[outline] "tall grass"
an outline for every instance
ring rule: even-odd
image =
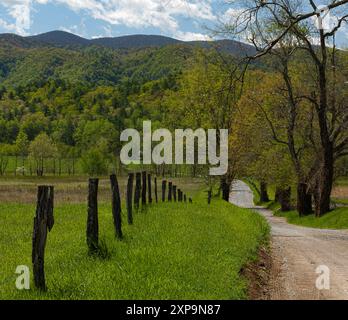
[[[247,281],[241,277],[240,270],[249,261],[256,258],[259,245],[268,237],[268,226],[264,219],[251,211],[237,208],[216,198],[209,207],[206,203],[205,194],[200,192],[194,199],[194,204],[174,203],[167,203],[150,206],[145,210],[135,214],[135,226],[124,225],[124,241],[117,241],[114,234],[110,204],[102,203],[99,208],[100,232],[108,258],[92,257],[88,255],[85,236],[86,208],[85,204],[59,204],[55,210],[55,225],[48,237],[46,252],[46,277],[49,290],[45,294],[32,289],[28,291],[20,291],[15,288],[16,270],[17,265],[26,265],[31,267],[31,241],[33,218],[35,209],[33,205],[0,204],[0,299],[242,299],[246,298]],[[124,209],[122,218],[126,221]]]

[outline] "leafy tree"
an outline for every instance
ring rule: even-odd
[[[21,131],[25,132],[25,133],[30,141],[34,140],[39,134],[43,132],[48,133],[49,125],[49,119],[44,116],[44,114],[40,113],[36,113],[32,114],[29,114],[24,116],[22,120],[21,127]]]
[[[107,173],[108,169],[108,162],[103,153],[97,148],[95,148],[84,153],[81,159],[81,163],[84,173],[85,173],[91,176],[103,175]]]
[[[24,169],[25,165],[25,158],[28,154],[29,146],[29,141],[27,136],[24,131],[20,131],[17,137],[15,144],[15,150],[16,156],[20,156],[22,159],[22,166]],[[23,173],[24,175],[24,170]]]
[[[0,147],[0,175],[4,175],[8,166],[9,161],[9,157],[13,151],[13,149],[11,145],[5,144],[1,144]]]
[[[46,133],[42,133],[36,137],[35,140],[30,143],[29,150],[29,155],[31,159],[35,162],[37,175],[39,176],[43,176],[44,174],[45,166],[44,168],[44,163],[45,159],[51,158],[55,156],[57,152],[57,149],[55,145],[51,139],[50,139]]]

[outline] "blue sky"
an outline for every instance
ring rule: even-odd
[[[56,30],[62,30],[71,32],[87,38],[136,34],[160,34],[183,40],[207,39],[210,35],[208,28],[214,26],[218,20],[234,13],[237,7],[226,3],[234,1],[216,0],[0,0],[0,33],[10,32],[25,35],[31,35]],[[340,33],[338,38],[341,46],[348,47],[348,28],[344,28]],[[324,1],[318,0],[319,3]]]

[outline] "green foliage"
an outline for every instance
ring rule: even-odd
[[[85,152],[80,160],[83,171],[85,173],[91,176],[105,175],[108,171],[108,163],[107,159],[103,153],[98,149],[97,148]]]
[[[23,157],[27,155],[29,147],[29,142],[28,137],[24,131],[20,131],[17,137],[15,144],[15,149],[16,155],[19,155]]]
[[[35,162],[37,174],[40,176],[44,176],[44,160],[48,158],[52,158],[56,156],[57,150],[57,149],[53,142],[48,136],[46,133],[42,133],[36,137],[34,141],[32,141],[29,147],[29,155],[31,159]]]
[[[0,147],[0,175],[4,175],[6,171],[9,161],[9,154],[10,156],[13,152],[13,147],[10,145],[5,144],[1,144]]]

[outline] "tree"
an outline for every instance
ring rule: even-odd
[[[238,145],[233,144],[233,122],[234,116],[237,111],[237,104],[240,98],[241,93],[238,81],[230,71],[225,68],[227,63],[230,68],[235,68],[232,57],[227,57],[223,64],[215,52],[211,52],[205,55],[198,51],[196,56],[196,60],[191,69],[187,70],[183,75],[180,82],[178,91],[169,91],[163,103],[166,108],[165,117],[164,121],[168,127],[173,129],[177,128],[179,123],[182,127],[196,129],[200,128],[209,129],[225,129],[229,130],[230,135],[229,140],[229,156],[228,171],[224,176],[220,177],[221,187],[224,200],[229,201],[230,186],[237,174],[238,150]],[[219,146],[220,141],[218,136],[217,142]]]
[[[29,114],[23,117],[20,129],[27,135],[29,140],[32,141],[41,133],[44,132],[48,133],[49,124],[49,120],[41,113],[35,113],[33,114]]]
[[[89,150],[82,155],[81,162],[82,168],[84,172],[85,173],[91,175],[89,176],[94,176],[103,175],[107,174],[108,168],[108,162],[104,155],[101,151],[96,148],[96,149]]]
[[[2,177],[5,173],[8,166],[9,161],[9,157],[11,154],[13,150],[12,146],[7,144],[1,144],[0,147],[0,174]]]
[[[342,9],[335,27],[330,30],[311,28],[310,21],[313,17],[322,22],[321,12],[313,0],[309,1],[312,9],[308,14],[308,8],[300,2],[291,2],[279,0],[274,0],[266,2],[262,0],[253,0],[247,3],[247,8],[237,17],[232,19],[232,23],[224,26],[222,30],[235,36],[247,31],[249,40],[258,52],[247,60],[249,61],[266,56],[278,48],[279,44],[289,35],[293,35],[297,41],[296,47],[303,51],[311,61],[312,71],[315,76],[315,83],[306,99],[313,105],[318,122],[319,134],[318,139],[320,146],[317,158],[319,162],[317,174],[315,174],[314,193],[316,208],[316,215],[320,216],[330,211],[330,200],[334,175],[334,165],[336,160],[348,152],[348,138],[345,134],[348,121],[347,110],[342,115],[342,107],[339,111],[336,97],[330,100],[330,93],[328,76],[332,69],[337,67],[335,58],[330,59],[328,43],[335,38],[336,33],[348,19],[348,15],[344,11],[348,6],[348,0],[332,1],[328,4],[327,9],[332,10]],[[269,32],[269,24],[278,26],[274,32]],[[319,38],[319,46],[312,39]],[[333,89],[338,85],[335,79]]]
[[[24,170],[25,164],[25,158],[28,154],[29,145],[29,141],[27,136],[24,131],[20,131],[18,135],[15,143],[16,155],[20,156],[22,159],[22,166]],[[23,169],[23,173],[24,175],[24,171]]]
[[[89,149],[94,147],[99,144],[102,139],[107,146],[103,151],[109,154],[114,154],[116,150],[116,146],[118,142],[118,134],[113,124],[107,120],[103,119],[98,119],[100,120],[81,122],[79,125],[75,133],[74,137],[78,147],[82,154]]]
[[[43,176],[44,174],[44,168],[45,170],[44,163],[45,159],[54,157],[56,155],[57,149],[55,145],[51,139],[50,139],[46,133],[42,133],[36,137],[35,140],[30,143],[29,150],[29,154],[30,158],[34,160],[36,167],[36,171],[38,176]]]

